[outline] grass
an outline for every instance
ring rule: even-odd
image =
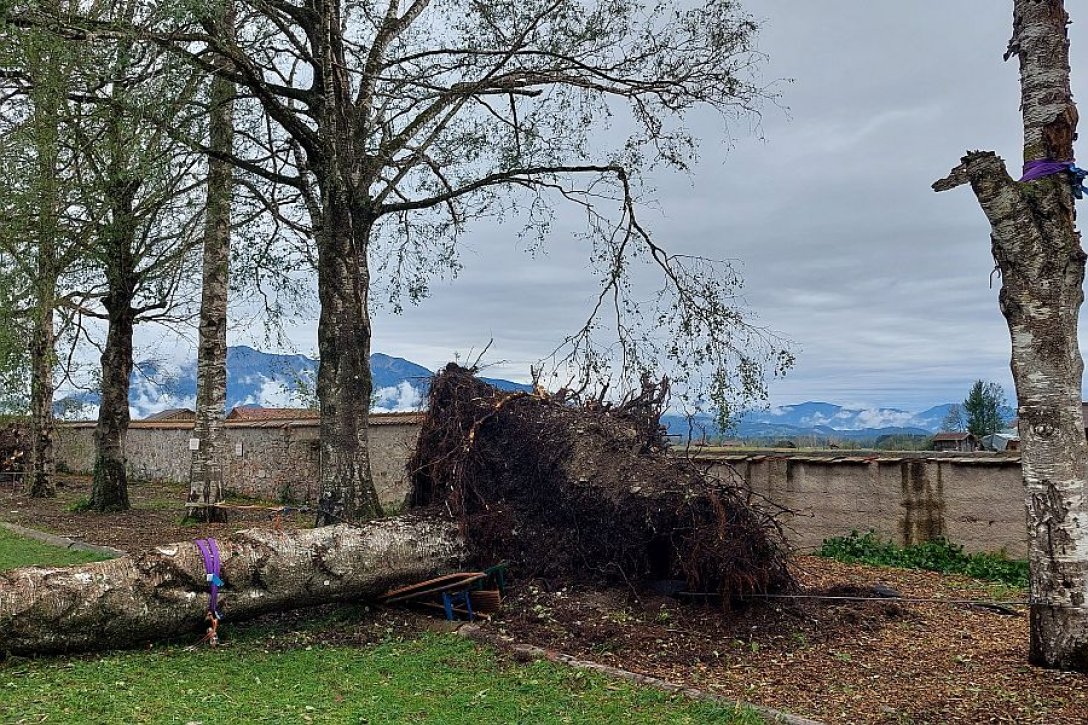
[[[32,565],[53,566],[66,566],[104,560],[109,556],[88,552],[65,549],[21,536],[0,528],[0,571]]]
[[[755,712],[695,701],[551,663],[511,664],[495,658],[495,654],[452,634],[427,634],[415,639],[391,642],[362,649],[318,646],[278,652],[265,651],[258,642],[239,642],[216,649],[166,648],[158,651],[112,654],[104,657],[12,662],[0,667],[0,722],[192,723],[306,722],[343,723],[762,723]]]
[[[499,659],[494,652],[451,634],[430,634],[364,648],[313,645],[278,651],[266,649],[270,630],[260,624],[235,629],[233,641],[217,649],[170,646],[148,651],[111,653],[105,656],[0,661],[0,722],[191,723],[297,722],[302,723],[646,723],[762,723],[753,711],[696,701],[548,662],[516,664]],[[0,570],[32,564],[63,565],[102,559],[97,555],[61,549],[0,530]],[[337,622],[318,619],[302,628],[308,630],[337,626]],[[359,616],[347,607],[343,616]]]
[[[883,540],[872,530],[861,536],[855,529],[849,536],[826,539],[817,554],[847,563],[862,563],[881,566],[926,570],[950,574],[959,574],[980,580],[998,582],[1005,586],[1022,588],[1028,586],[1028,562],[1010,559],[1004,552],[966,554],[962,546],[940,538],[924,543],[901,547],[889,541]]]

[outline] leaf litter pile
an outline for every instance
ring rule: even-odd
[[[641,393],[615,406],[596,400],[581,401],[565,391],[554,395],[503,392],[475,378],[473,370],[450,364],[432,380],[428,413],[410,469],[413,473],[412,506],[444,508],[458,520],[471,549],[483,565],[505,558],[517,578],[539,578],[553,582],[607,583],[638,589],[654,583],[698,593],[713,593],[726,600],[793,589],[784,540],[774,517],[751,503],[745,488],[711,477],[687,460],[667,454],[660,417],[668,386],[644,381]]]

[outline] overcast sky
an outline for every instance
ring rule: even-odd
[[[745,298],[762,323],[792,339],[798,349],[797,367],[783,380],[772,382],[770,403],[777,405],[813,400],[919,410],[936,403],[962,400],[974,378],[996,380],[1012,393],[1007,329],[997,307],[987,224],[968,188],[935,195],[929,185],[947,173],[967,148],[994,149],[1016,169],[1021,161],[1017,64],[1001,61],[1010,32],[1012,2],[993,0],[748,0],[745,7],[764,22],[758,46],[770,57],[763,70],[764,80],[792,79],[781,86],[783,109],[767,107],[757,134],[741,123],[726,140],[714,119],[695,116],[689,126],[702,138],[701,159],[692,175],[655,175],[656,205],[642,214],[659,239],[672,247],[735,260],[745,280]],[[495,338],[488,359],[505,361],[487,374],[525,380],[529,366],[575,328],[594,291],[584,276],[587,251],[558,230],[544,255],[528,256],[508,226],[478,225],[466,237],[461,278],[437,285],[430,299],[398,316],[377,312],[374,349],[434,368]],[[1080,101],[1088,100],[1088,10],[1080,19],[1072,28],[1074,91]],[[290,330],[296,351],[310,353],[316,348],[313,324]],[[231,343],[254,342],[237,332]]]

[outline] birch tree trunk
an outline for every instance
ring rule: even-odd
[[[33,105],[33,123],[36,129],[38,163],[36,184],[39,191],[37,200],[36,257],[34,286],[36,307],[32,314],[31,339],[29,348],[31,368],[30,404],[31,422],[30,477],[27,486],[30,497],[50,497],[55,495],[53,476],[55,464],[52,444],[54,423],[53,413],[55,337],[54,316],[59,272],[58,253],[60,183],[58,166],[60,126],[60,114],[64,92],[61,64],[57,51],[57,42],[41,37],[31,51],[30,65],[38,81],[31,92]],[[59,3],[51,2],[47,6],[59,11]]]
[[[1086,259],[1075,224],[1074,196],[1070,173],[1063,171],[1033,181],[1017,182],[1008,175],[1003,161],[991,152],[970,152],[950,176],[933,185],[938,192],[969,182],[990,223],[993,255],[1003,275],[999,301],[1011,334],[1013,375],[1016,387],[1030,543],[1031,605],[1030,661],[1041,666],[1088,671],[1088,452],[1082,416],[1082,363],[1077,334]],[[1025,161],[1072,161],[1078,116],[1070,88],[1068,17],[1063,0],[1015,0],[1013,35],[1005,58],[1017,55],[1020,63]]]
[[[221,159],[233,150],[235,85],[221,76],[213,76],[211,82],[209,124],[209,148],[221,156],[209,156],[203,252],[202,289],[198,349],[196,419],[193,435],[199,444],[192,456],[188,502],[203,504],[200,508],[189,508],[188,515],[213,520],[219,511],[211,506],[223,500],[223,457],[221,432],[225,413],[227,343],[226,339],[231,225],[231,204],[234,177],[232,164]],[[232,2],[226,4],[223,17],[224,35],[232,38],[236,15]]]
[[[199,632],[204,629],[209,590],[202,558],[194,542],[184,542],[109,561],[69,568],[32,567],[0,573],[0,653],[33,654],[130,647]],[[260,529],[239,532],[218,541],[224,586],[220,589],[219,608],[226,622],[240,621],[271,612],[331,602],[373,600],[391,588],[457,570],[465,558],[465,546],[453,522],[401,517],[355,526],[344,525],[311,530],[284,532]]]

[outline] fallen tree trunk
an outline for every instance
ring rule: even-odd
[[[29,567],[0,573],[0,654],[38,654],[128,647],[203,631],[208,603],[208,586],[203,560],[194,542],[183,542],[104,562],[68,568]],[[226,621],[239,621],[270,612],[339,601],[372,601],[394,586],[417,581],[460,568],[466,554],[464,540],[450,521],[408,516],[365,523],[287,532],[259,529],[238,532],[218,541],[221,558],[220,610]]]
[[[773,516],[751,504],[749,491],[743,485],[710,477],[687,460],[667,454],[659,419],[667,387],[646,384],[641,395],[620,405],[500,391],[476,379],[471,371],[451,365],[432,382],[430,409],[413,462],[415,514],[365,523],[289,532],[258,529],[239,532],[219,541],[221,568],[220,610],[228,623],[276,611],[333,602],[375,600],[390,589],[461,569],[470,563],[485,566],[507,559],[515,576],[639,587],[654,580],[684,580],[689,591],[721,593],[724,600],[792,588],[786,547]],[[209,595],[204,562],[195,542],[184,542],[105,562],[70,568],[30,567],[0,574],[0,653],[35,654],[127,647],[199,632],[204,628]]]

